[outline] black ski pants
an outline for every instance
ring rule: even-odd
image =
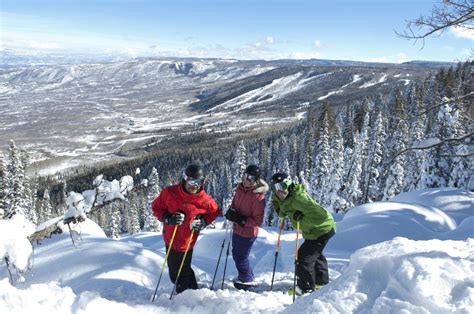
[[[185,290],[190,289],[198,289],[198,287],[194,271],[191,267],[191,264],[193,251],[191,248],[188,252],[176,286],[176,292],[179,293]],[[168,264],[170,280],[175,283],[182,260],[184,256],[185,252],[181,252],[171,249],[168,256],[167,262]]]
[[[321,236],[315,240],[305,240],[298,250],[298,263],[296,267],[297,284],[299,288],[304,291],[313,291],[316,284],[317,285],[326,285],[329,281],[329,273],[327,260],[323,254],[323,250],[331,237],[335,235],[335,231],[331,229],[331,231]]]

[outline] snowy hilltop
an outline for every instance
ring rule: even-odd
[[[161,313],[165,312],[198,313],[254,313],[277,312],[300,313],[381,313],[395,312],[426,313],[474,313],[474,194],[465,190],[445,188],[423,190],[401,194],[387,202],[376,202],[355,207],[344,216],[335,214],[337,233],[329,243],[325,253],[329,262],[331,282],[320,290],[297,298],[295,304],[286,292],[292,284],[294,267],[295,231],[283,231],[273,290],[270,286],[278,229],[270,227],[263,228],[251,253],[251,260],[258,285],[257,292],[248,292],[234,289],[231,280],[237,274],[230,254],[227,264],[227,273],[221,290],[223,260],[212,291],[210,288],[221,245],[227,235],[222,221],[218,219],[215,229],[207,229],[203,231],[194,249],[193,263],[200,289],[185,291],[169,300],[172,287],[166,268],[154,303],[150,302],[166,253],[162,237],[160,233],[144,232],[114,240],[106,237],[103,231],[91,220],[75,225],[73,231],[82,238],[73,247],[67,228],[65,234],[56,235],[39,245],[34,245],[34,257],[28,260],[30,248],[17,238],[12,247],[12,235],[31,233],[21,220],[0,220],[0,257],[8,251],[21,264],[29,264],[29,271],[25,273],[25,281],[14,286],[10,284],[5,264],[0,265],[0,313],[30,313],[39,311],[50,313],[96,313],[104,311],[122,313]]]

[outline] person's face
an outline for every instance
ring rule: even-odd
[[[282,200],[286,199],[287,195],[288,197],[289,191],[287,189],[285,190],[280,190],[275,193],[278,198]]]
[[[246,173],[245,172],[242,178],[242,182],[243,186],[247,188],[254,187],[256,184],[256,180],[258,179],[254,176],[250,175]]]
[[[204,182],[204,177],[200,178],[195,178],[187,177],[187,176],[184,178],[185,182],[185,189],[188,193],[193,194],[195,194],[199,192]]]
[[[278,198],[282,200],[286,199],[288,197],[289,193],[289,192],[287,184],[283,183],[278,183],[272,182],[271,186],[273,191]]]
[[[185,184],[185,188],[187,192],[191,194],[195,194],[198,193],[201,187],[201,186],[190,185],[187,181]]]

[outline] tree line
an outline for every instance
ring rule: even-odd
[[[328,102],[309,110],[303,122],[275,126],[263,132],[259,130],[249,136],[228,133],[225,140],[216,135],[199,133],[193,136],[173,137],[144,156],[118,163],[98,165],[53,176],[28,178],[25,173],[28,163],[28,153],[18,148],[12,140],[7,156],[0,156],[0,218],[8,218],[16,214],[22,214],[36,224],[65,213],[65,199],[73,191],[80,192],[91,189],[95,177],[101,173],[109,180],[131,174],[136,184],[144,184],[145,188],[135,190],[124,200],[111,202],[89,216],[102,227],[110,237],[118,237],[123,231],[131,234],[143,231],[159,231],[161,227],[151,215],[150,204],[163,187],[178,182],[186,165],[193,161],[201,161],[207,173],[206,191],[215,198],[221,208],[227,210],[245,166],[252,163],[260,166],[265,181],[278,171],[288,172],[294,181],[305,184],[311,196],[328,210],[343,213],[360,204],[389,199],[400,192],[439,187],[474,189],[473,126],[473,62],[464,62],[448,69],[442,69],[422,80],[412,81],[403,88],[393,88],[389,93],[371,95],[343,106],[334,107]],[[275,226],[277,222],[268,197],[265,219],[266,226]]]

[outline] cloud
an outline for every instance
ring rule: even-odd
[[[362,61],[368,62],[383,63],[401,63],[406,62],[410,60],[407,55],[407,54],[403,52],[400,52],[395,55],[376,57],[374,57],[361,60]]]
[[[319,40],[315,40],[314,45],[315,48],[318,49],[322,48],[323,46]]]
[[[469,29],[465,27],[454,27],[450,28],[450,30],[453,35],[458,38],[462,38],[472,40],[474,41],[474,31],[473,29]]]
[[[273,36],[268,36],[251,44],[251,46],[253,46],[257,48],[264,47],[275,43],[275,40]]]
[[[401,63],[409,61],[408,57],[405,53],[401,52],[397,54],[396,57],[397,60],[396,63]]]
[[[293,52],[286,58],[293,59],[318,59],[322,57],[321,53],[315,53],[297,52]]]

